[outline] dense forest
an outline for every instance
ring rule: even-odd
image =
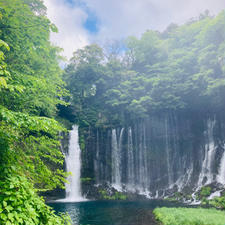
[[[117,124],[125,123],[125,120],[131,119],[143,118],[150,114],[158,113],[160,111],[174,111],[178,110],[201,111],[205,112],[209,111],[224,110],[225,85],[224,81],[225,71],[225,41],[225,12],[221,12],[217,17],[212,17],[207,10],[204,14],[200,15],[198,19],[193,19],[181,26],[172,23],[164,32],[150,31],[146,31],[139,39],[135,37],[129,37],[123,42],[115,41],[106,44],[106,48],[102,48],[94,44],[77,51],[71,59],[69,64],[65,70],[64,78],[72,95],[71,102],[71,110],[77,120],[85,125],[104,126],[109,126]],[[67,111],[65,113],[72,113]]]
[[[50,39],[50,32],[57,32],[57,29],[46,16],[46,8],[41,0],[0,0],[0,223],[8,225],[25,224],[70,224],[69,219],[66,215],[56,216],[40,196],[45,192],[64,187],[68,174],[63,170],[64,156],[60,146],[60,132],[66,132],[74,122],[83,127],[115,127],[133,120],[144,118],[151,114],[174,111],[224,112],[225,108],[224,100],[225,96],[225,11],[221,12],[218,16],[213,17],[207,12],[181,26],[172,23],[164,32],[152,31],[146,31],[140,38],[130,37],[123,41],[112,41],[104,47],[92,44],[76,51],[65,69],[60,68],[59,64],[63,59],[60,55],[61,49],[51,44]]]

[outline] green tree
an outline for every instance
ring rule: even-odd
[[[58,56],[60,49],[52,46],[49,40],[50,31],[55,31],[55,26],[41,13],[44,9],[40,1],[8,0],[10,1],[0,1],[0,5],[3,17],[0,21],[0,25],[1,29],[0,34],[0,39],[4,40],[10,47],[10,52],[6,53],[6,62],[8,65],[8,69],[12,77],[8,84],[19,85],[22,91],[18,92],[9,92],[6,90],[1,92],[0,99],[1,103],[11,110],[31,113],[36,115],[53,116],[56,114],[56,108],[57,104],[63,104],[61,98],[65,93],[64,84],[62,81],[62,72],[58,64],[59,57]]]
[[[57,106],[60,104],[66,104],[62,99],[67,93],[62,80],[62,72],[58,65],[59,54],[59,49],[51,45],[49,39],[50,30],[55,30],[55,26],[45,17],[45,8],[40,0],[16,0],[0,1],[0,7],[1,11],[0,18],[0,107],[0,217],[0,224],[70,224],[68,218],[63,216],[61,217],[56,216],[52,210],[44,204],[44,201],[38,197],[37,192],[42,191],[51,190],[57,187],[63,188],[66,181],[67,174],[63,170],[64,157],[60,149],[60,145],[59,132],[66,130],[54,119],[57,114]]]

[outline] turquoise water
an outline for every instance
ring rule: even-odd
[[[153,209],[157,207],[167,206],[168,207],[178,206],[178,205],[170,202],[154,200],[150,200],[148,201],[90,201],[75,203],[52,203],[48,205],[52,206],[57,212],[68,212],[70,215],[74,225],[154,225],[156,224],[152,213]]]

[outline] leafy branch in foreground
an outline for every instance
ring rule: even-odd
[[[43,225],[70,225],[71,221],[68,215],[62,213],[60,216],[56,216],[54,211],[48,206],[44,202],[43,198],[39,197],[34,189],[32,184],[24,176],[20,174],[16,171],[16,167],[12,166],[13,167],[6,167],[0,171],[1,172],[0,181],[0,223],[8,225],[38,225],[36,224]]]
[[[57,187],[63,188],[67,175],[63,170],[63,166],[64,156],[60,149],[60,142],[59,133],[65,129],[54,119],[57,114],[57,106],[67,104],[63,97],[69,95],[62,80],[62,71],[58,64],[60,48],[51,45],[49,38],[51,31],[56,31],[56,27],[52,24],[46,16],[46,8],[41,0],[0,0],[0,27],[9,28],[15,27],[19,29],[0,29],[0,224],[13,225],[22,224],[39,225],[61,225],[70,224],[68,216],[57,217],[54,213],[36,193],[51,190]]]
[[[67,174],[62,169],[64,158],[63,153],[60,151],[59,132],[65,130],[58,122],[53,119],[28,115],[28,114],[10,111],[3,107],[0,107],[0,140],[8,148],[0,152],[2,164],[5,160],[12,164],[17,165],[18,169],[22,171],[34,183],[36,187],[42,191],[54,189],[58,186],[64,189],[64,184]]]

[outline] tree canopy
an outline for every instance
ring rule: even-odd
[[[112,125],[128,119],[142,118],[147,116],[152,113],[174,111],[178,110],[211,111],[224,108],[223,100],[225,96],[225,57],[224,53],[225,39],[225,13],[223,10],[217,17],[211,17],[208,12],[199,16],[199,19],[189,21],[185,24],[180,26],[172,24],[164,32],[150,31],[146,31],[139,39],[135,37],[129,37],[122,43],[123,47],[116,57],[103,57],[102,54],[98,55],[94,50],[98,49],[98,52],[105,52],[105,49],[95,45],[91,45],[73,54],[80,57],[73,57],[70,62],[65,71],[65,79],[68,88],[71,92],[73,97],[71,106],[75,119],[90,125],[99,126]]]

